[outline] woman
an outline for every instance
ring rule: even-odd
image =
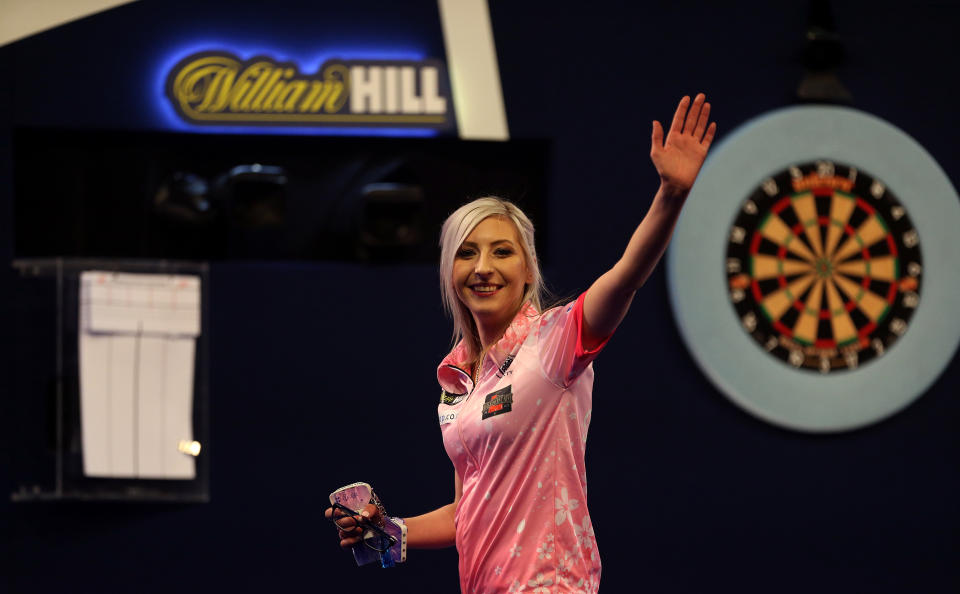
[[[447,219],[441,232],[441,284],[444,301],[453,318],[456,346],[437,368],[442,391],[439,415],[445,448],[455,467],[455,495],[453,503],[423,515],[405,519],[409,548],[436,548],[456,544],[460,559],[460,579],[462,592],[596,592],[599,586],[600,561],[586,504],[584,449],[590,417],[593,376],[591,362],[626,314],[633,298],[663,254],[683,204],[697,176],[717,129],[709,120],[710,105],[702,94],[681,99],[665,141],[661,123],[653,121],[651,157],[662,182],[648,213],[633,234],[621,259],[573,303],[541,312],[542,282],[534,248],[533,225],[515,205],[493,198],[482,198],[460,208]],[[341,547],[358,545],[360,529],[340,530]],[[381,512],[371,504],[360,514],[376,523]]]

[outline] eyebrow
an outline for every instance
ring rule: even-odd
[[[492,241],[490,245],[497,245],[506,243],[513,246],[512,240],[506,239],[499,239],[499,240]],[[478,243],[468,241],[464,241],[461,245],[461,247],[467,246],[470,247],[478,247]]]

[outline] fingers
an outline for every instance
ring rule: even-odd
[[[376,524],[382,524],[378,508],[373,504],[368,504],[359,514],[351,516],[338,509],[327,508],[323,515],[328,519],[335,518],[334,523],[337,529],[341,547],[347,549],[351,548],[361,543],[364,530],[363,523],[368,522]]]
[[[710,110],[711,108],[710,103],[704,102],[702,106],[693,131],[693,135],[696,140],[699,140],[703,138],[709,119]]]
[[[324,513],[325,519],[332,520],[338,532],[339,537],[342,538],[361,533],[358,525],[359,521],[358,516],[353,516],[352,519],[347,520],[350,516],[338,509],[327,508]]]
[[[379,513],[379,508],[375,505],[371,503],[366,505],[364,509],[362,510],[360,515],[374,523],[378,525],[382,524],[382,519]]]
[[[344,518],[349,516],[339,509],[327,508],[324,513],[325,518],[329,520],[333,518]],[[339,527],[338,519],[333,522]]]
[[[350,518],[344,515],[339,517],[334,523],[338,529],[342,532],[349,532],[355,528],[358,524],[356,517]]]
[[[690,135],[699,142],[709,145],[716,133],[716,124],[709,122],[711,107],[703,93],[698,93],[692,101],[689,96],[684,96],[679,103],[671,124],[669,135],[676,134]],[[654,122],[652,143],[663,147],[663,132],[658,122]]]
[[[717,127],[716,122],[710,124],[703,139],[702,144],[705,146],[703,147],[708,149],[714,138],[716,133]]]
[[[651,152],[663,147],[663,130],[661,125],[659,121],[653,120],[653,126],[651,140]]]
[[[339,533],[340,541],[340,547],[345,549],[352,548],[361,543],[363,533],[360,528],[355,528],[348,531],[342,531]]]
[[[348,520],[348,526],[344,527],[338,519],[335,523],[338,532],[338,536],[340,540],[340,546],[343,548],[352,548],[361,542],[363,534],[363,528],[356,520],[357,516],[353,516],[354,520]],[[346,514],[341,514],[342,518],[347,518]]]
[[[694,130],[702,109],[702,107],[705,101],[705,96],[703,93],[699,93],[695,98],[692,106],[687,113],[682,132],[685,134],[693,134]]]
[[[679,103],[671,124],[670,133],[680,133],[682,130],[683,121],[688,109],[690,102],[689,96],[684,96]]]

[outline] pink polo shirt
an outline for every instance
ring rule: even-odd
[[[587,353],[580,342],[583,310],[583,295],[576,301],[538,314],[530,304],[521,309],[502,339],[492,347],[482,365],[478,383],[474,390],[463,342],[453,349],[438,367],[438,380],[443,390],[438,410],[444,446],[463,482],[463,493],[455,515],[461,589],[464,594],[511,592],[597,592],[602,567],[587,506],[584,453],[591,412],[593,373],[591,362],[603,345]]]

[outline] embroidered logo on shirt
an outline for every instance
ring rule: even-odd
[[[439,424],[442,425],[452,422],[456,419],[456,412],[448,412],[450,413],[439,414]]]
[[[511,385],[491,393],[486,396],[484,402],[482,416],[482,420],[498,415],[512,411],[513,398]]]
[[[442,389],[441,394],[441,403],[448,405],[455,405],[462,401],[465,398],[466,394],[451,394]]]
[[[508,355],[504,360],[504,361],[499,368],[498,373],[500,377],[509,374],[508,370],[510,366],[514,360],[513,356]]]

